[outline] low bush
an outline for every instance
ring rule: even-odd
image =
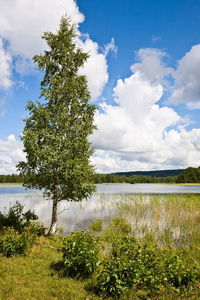
[[[97,247],[97,239],[93,235],[86,231],[76,232],[71,233],[65,238],[62,249],[64,262],[64,273],[72,277],[81,277],[85,278],[91,275],[95,269],[98,263],[97,252],[98,252]]]
[[[101,295],[105,297],[110,296],[115,298],[120,296],[120,295],[125,293],[128,290],[129,286],[127,278],[128,278],[129,274],[129,266],[126,261],[120,258],[117,258],[113,259],[105,259],[99,266],[94,276],[93,277],[86,286],[86,290],[92,291],[98,295]]]
[[[46,227],[45,227],[41,224],[38,222],[34,222],[38,220],[38,217],[33,211],[29,210],[24,213],[23,212],[24,206],[22,205],[17,201],[9,210],[7,214],[2,214],[4,213],[0,212],[0,229],[1,231],[5,228],[11,227],[15,229],[18,233],[22,233],[26,229],[30,231],[30,233],[40,236],[45,234]]]
[[[189,286],[190,288],[193,282],[197,282],[200,278],[200,273],[199,275],[200,270],[195,265],[189,266],[187,266],[181,255],[169,255],[168,253],[168,257],[164,257],[164,261],[165,275],[170,285],[178,289],[182,289],[184,287],[188,288]]]
[[[29,222],[28,225],[27,223],[25,227],[24,225],[25,230],[26,230],[32,234],[38,236],[44,236],[47,229],[47,227],[46,227],[42,224],[39,222]]]
[[[0,252],[4,254],[5,256],[9,257],[13,256],[17,254],[22,255],[26,255],[28,249],[31,248],[35,239],[35,236],[26,231],[21,234],[18,233],[14,228],[10,227],[4,231],[4,235],[0,237]]]
[[[148,290],[155,297],[160,294],[162,294],[164,290],[170,290],[179,295],[179,294],[191,291],[200,280],[200,270],[192,264],[188,266],[182,256],[174,253],[169,250],[164,250],[155,244],[149,245],[139,242],[133,237],[118,236],[116,239],[111,241],[110,246],[110,251],[108,256],[104,258],[87,286],[87,289],[105,297],[114,297],[118,298],[132,287],[137,291],[140,290]]]

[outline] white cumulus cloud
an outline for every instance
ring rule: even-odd
[[[99,45],[95,42],[90,39],[87,35],[85,40],[78,39],[77,42],[78,46],[82,48],[85,52],[88,52],[90,56],[87,61],[81,69],[79,74],[83,74],[87,76],[88,82],[88,87],[91,93],[92,99],[96,99],[99,95],[100,96],[106,83],[108,82],[108,68],[107,63],[106,56],[104,53],[100,52]]]
[[[0,36],[8,42],[8,48],[7,53],[1,46],[0,55],[3,50],[2,62],[0,65],[0,71],[4,66],[4,74],[7,70],[7,74],[0,83],[0,88],[2,85],[9,87],[10,82],[9,77],[11,73],[10,65],[8,64],[10,56],[15,56],[15,70],[23,75],[33,71],[33,65],[30,61],[34,55],[42,52],[46,47],[45,41],[41,39],[41,37],[45,31],[56,32],[59,26],[60,20],[63,15],[69,16],[74,24],[77,26],[77,32],[81,35],[78,29],[79,24],[84,21],[84,16],[80,12],[75,0],[11,0],[0,0]],[[106,52],[101,50],[101,49],[97,43],[93,41],[87,36],[86,40],[77,39],[77,44],[81,46],[83,50],[89,52],[90,57],[84,66],[82,72],[87,75],[89,88],[93,99],[97,98],[101,94],[104,87],[108,80],[108,69],[106,57],[109,50],[115,50],[114,40],[112,39],[110,44],[106,45]]]
[[[50,31],[55,32],[59,25],[60,19],[64,14],[66,14],[71,17],[72,21],[76,24],[83,22],[84,16],[80,13],[76,3],[74,0],[10,0],[0,0],[0,36],[9,41],[10,48],[10,52],[15,55],[21,55],[30,58],[37,53],[39,53],[45,48],[45,44],[40,38],[45,31]]]
[[[104,102],[101,106],[104,112],[99,112],[96,116],[96,122],[98,129],[95,133],[93,139],[93,143],[100,149],[127,151],[143,152],[152,151],[159,149],[159,144],[162,139],[163,133],[166,128],[174,124],[180,120],[180,117],[171,108],[165,107],[160,108],[157,103],[160,99],[164,90],[160,84],[152,84],[142,78],[139,72],[137,72],[124,80],[119,79],[116,86],[114,89],[114,94],[116,105],[108,105]]]
[[[22,143],[16,140],[14,135],[12,134],[8,136],[9,137],[5,141],[0,139],[0,174],[7,174],[16,173],[16,164],[20,161],[25,159],[25,155],[23,151],[23,147]]]
[[[140,71],[137,71],[129,77],[123,80],[118,80],[114,92],[115,105],[107,105],[105,102],[101,104],[101,111],[98,112],[95,119],[98,129],[91,138],[94,146],[97,150],[93,158],[93,163],[95,163],[99,172],[109,172],[139,170],[174,168],[183,168],[187,166],[198,166],[200,159],[200,129],[195,129],[188,131],[183,127],[184,120],[171,108],[167,106],[159,106],[159,101],[163,94],[163,88],[161,84],[152,82],[151,79],[147,80]]]
[[[7,53],[3,47],[3,42],[1,38],[0,39],[0,88],[1,88],[5,89],[10,87],[12,85],[11,76],[11,64],[12,60],[10,55]]]
[[[172,95],[168,101],[174,104],[184,103],[190,108],[200,108],[200,44],[199,44],[192,47],[189,52],[188,52],[179,60],[177,69],[172,74],[174,78],[175,82],[173,89]]]
[[[143,49],[139,49],[136,53],[136,60],[139,62],[134,63],[131,67],[132,72],[135,72],[140,71],[141,74],[147,79],[154,83],[156,82],[159,83],[163,83],[163,81],[166,75],[170,74],[172,72],[172,68],[166,66],[164,60],[167,56],[166,52],[159,50],[161,49],[151,48],[147,48]]]

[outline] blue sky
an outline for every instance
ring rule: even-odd
[[[93,103],[97,104],[99,109],[94,119],[98,129],[91,137],[91,141],[96,150],[92,160],[98,172],[105,172],[181,168],[200,165],[200,3],[196,0],[170,0],[166,1],[146,0],[100,0],[89,1],[85,0],[0,0],[0,160],[0,174],[15,173],[15,164],[20,160],[24,159],[23,146],[19,138],[24,126],[23,119],[26,115],[25,107],[28,100],[37,100],[40,93],[40,82],[42,75],[32,63],[32,57],[46,49],[40,35],[45,31],[51,31],[55,32],[59,25],[60,18],[65,14],[69,15],[76,25],[79,36],[76,41],[78,46],[90,53],[90,58],[80,72],[87,75]]]

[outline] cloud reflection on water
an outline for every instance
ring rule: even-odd
[[[153,193],[180,193],[193,192],[200,193],[200,186],[187,186],[144,184],[136,185],[121,184],[117,185],[111,184],[106,185],[98,185],[97,193],[94,194],[90,199],[79,202],[71,202],[63,201],[58,204],[58,226],[63,228],[65,233],[75,230],[79,230],[86,229],[93,220],[98,219],[108,219],[112,216],[118,214],[118,204],[123,201],[127,200],[131,194],[145,193],[142,198],[148,202],[149,197],[148,194]],[[47,226],[49,226],[51,218],[52,201],[43,198],[42,193],[36,191],[28,192],[22,187],[0,187],[0,211],[6,211],[18,200],[23,206],[24,204],[25,210],[32,209],[39,216],[39,220]]]

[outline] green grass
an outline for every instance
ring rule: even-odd
[[[110,244],[122,236],[134,236],[140,245],[147,244],[151,249],[151,245],[157,245],[158,249],[157,256],[163,251],[167,251],[170,255],[181,255],[185,265],[189,268],[194,265],[200,269],[200,195],[196,194],[142,195],[126,195],[122,194],[119,201],[112,201],[112,207],[117,215],[110,214],[110,219],[104,223],[102,219],[98,219],[91,224],[89,230],[99,237],[99,256],[101,260],[110,259],[111,251]],[[64,300],[82,299],[86,300],[99,299],[103,299],[85,289],[91,279],[79,279],[67,277],[61,277],[56,269],[51,267],[58,265],[62,260],[62,252],[58,249],[62,249],[62,237],[56,237],[48,238],[46,237],[40,237],[29,252],[27,256],[16,256],[7,258],[0,254],[0,300],[49,300],[53,299]],[[184,294],[171,290],[162,290],[157,294],[153,294],[151,290],[133,285],[120,299],[200,299],[200,282]]]
[[[45,238],[41,238],[34,246],[31,252],[25,257],[18,256],[7,258],[0,255],[0,299],[3,300],[46,300],[57,299],[61,300],[72,299],[99,299],[99,298],[86,292],[84,288],[85,282],[79,280],[68,278],[60,278],[58,273],[50,267],[52,263],[54,264],[62,259],[62,254],[55,248],[50,248],[49,246],[53,247],[59,242],[57,241]]]
[[[78,280],[74,278],[66,277],[60,277],[58,272],[50,266],[62,261],[62,253],[55,248],[60,247],[60,239],[40,238],[26,257],[17,256],[9,258],[4,257],[0,254],[0,300],[49,300],[53,299],[64,300],[82,300],[103,299],[85,289],[85,287],[88,283],[90,279],[84,280]],[[186,299],[174,293],[163,292],[159,295],[152,294],[148,289],[136,289],[134,286],[124,294],[120,299],[181,299]],[[116,237],[119,237],[119,219],[108,226],[106,231],[102,234],[101,238],[104,242],[102,245],[103,252],[101,254],[103,258],[110,255],[109,254],[106,249],[106,244],[111,241],[114,241]],[[199,243],[197,243],[197,247],[192,249],[187,247],[183,249],[185,259],[189,265],[196,263],[199,267],[200,251]],[[199,299],[199,288],[191,295],[191,298],[187,294],[187,299],[194,299]],[[152,242],[152,237],[145,237],[146,242]],[[177,249],[171,247],[171,253],[176,253]],[[113,231],[113,227],[117,222],[117,227]]]
[[[103,225],[103,221],[100,219],[98,219],[94,221],[90,224],[89,229],[94,232],[98,232],[102,231]]]
[[[0,183],[0,187],[3,186],[10,186],[8,187],[15,186],[22,186],[22,183]]]
[[[180,243],[184,244],[199,240],[200,238],[200,194],[179,194],[157,195],[122,195],[122,201],[117,204],[118,208],[118,215],[128,223],[131,225],[132,230],[138,238],[142,237],[151,233],[155,236],[160,244],[167,243],[173,244]],[[171,240],[169,241],[169,236],[171,236]]]

